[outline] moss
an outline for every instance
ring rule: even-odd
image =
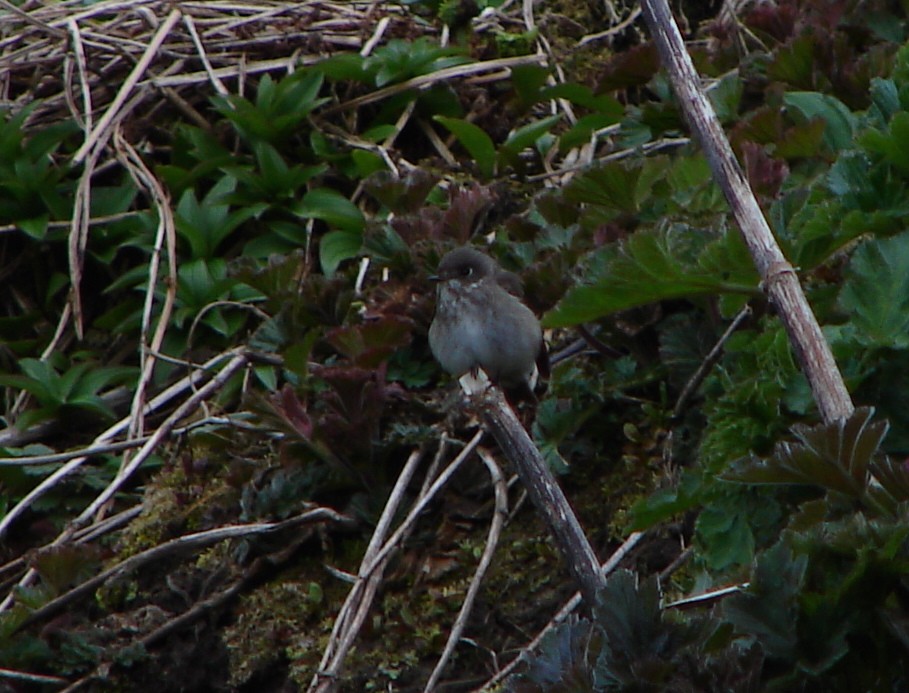
[[[263,586],[241,600],[236,619],[224,632],[223,640],[228,649],[230,664],[229,681],[232,686],[243,685],[256,675],[282,660],[305,661],[310,672],[314,670],[312,663],[317,662],[322,650],[321,643],[323,633],[312,617],[321,611],[324,596],[318,583],[282,581]]]
[[[213,523],[209,520],[213,516],[221,517],[238,513],[238,491],[227,483],[224,465],[204,455],[207,450],[193,450],[193,459],[206,460],[202,469],[191,468],[194,462],[167,465],[149,481],[145,488],[142,514],[126,528],[119,541],[117,560],[121,560],[187,532],[200,531]]]

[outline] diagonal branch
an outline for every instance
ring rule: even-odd
[[[778,312],[802,369],[808,380],[823,421],[829,422],[850,416],[854,408],[849,394],[826,340],[801,288],[795,270],[785,257],[774,238],[712,107],[706,97],[666,0],[642,0],[642,10],[682,109],[703,150],[712,170],[714,178],[724,193],[761,277],[764,289]]]

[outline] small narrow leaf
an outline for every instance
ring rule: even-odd
[[[449,130],[474,159],[482,176],[486,178],[491,178],[495,172],[496,153],[494,143],[487,133],[477,126],[464,120],[442,116],[435,116],[434,119]]]
[[[559,122],[562,116],[554,115],[521,127],[511,133],[501,147],[501,153],[505,156],[516,156],[519,152],[525,148],[533,145],[541,136],[550,130],[552,126]]]

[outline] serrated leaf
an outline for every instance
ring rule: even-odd
[[[755,544],[754,537],[746,518],[741,512],[730,512],[728,508],[716,505],[703,508],[696,521],[696,532],[699,538],[710,549],[703,552],[702,558],[712,571],[721,571],[736,565],[748,565],[752,561]]]
[[[798,640],[796,599],[802,588],[808,563],[806,556],[793,557],[791,553],[781,542],[758,557],[751,582],[747,592],[731,596],[723,602],[723,612],[739,633],[756,637],[768,655],[790,661],[794,656]]]
[[[756,291],[756,286],[728,281],[714,273],[707,272],[695,262],[682,260],[689,251],[683,247],[688,240],[683,233],[663,230],[637,232],[621,245],[617,254],[609,261],[601,279],[592,285],[577,287],[569,291],[558,305],[544,317],[543,323],[548,327],[564,327],[594,320],[619,311],[662,300],[685,298],[729,292],[749,295]]]
[[[852,255],[845,283],[839,297],[839,305],[851,316],[852,334],[855,341],[864,345],[888,348],[903,349],[909,348],[909,231],[890,238],[869,240],[862,244]]]
[[[809,119],[819,118],[825,122],[826,126],[824,137],[826,144],[835,152],[849,148],[852,144],[857,122],[856,118],[846,105],[832,95],[815,92],[788,92],[783,95],[784,104],[788,107],[796,109],[805,117]]]
[[[793,431],[798,439],[797,443],[785,442],[778,444],[773,456],[764,461],[754,456],[739,460],[722,476],[725,480],[762,484],[806,484],[813,485],[857,499],[861,498],[868,485],[870,463],[878,450],[888,427],[887,421],[871,421],[874,411],[871,407],[858,408],[850,418],[827,424],[821,424],[813,427],[795,426]]]
[[[905,111],[898,111],[892,118],[886,131],[870,130],[861,136],[861,142],[867,149],[880,155],[888,162],[898,169],[904,175],[909,175],[909,114]]]

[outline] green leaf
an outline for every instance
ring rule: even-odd
[[[784,544],[780,543],[759,556],[747,593],[730,596],[723,603],[724,614],[732,623],[739,634],[755,636],[769,655],[790,662],[796,655],[798,639],[797,626],[797,599],[803,588],[808,561],[806,556],[793,557]]]
[[[851,317],[849,333],[856,342],[863,345],[901,349],[909,348],[909,231],[891,238],[866,241],[853,253],[844,285],[839,297],[840,305]]]
[[[909,113],[901,110],[892,117],[887,131],[871,130],[862,135],[861,143],[871,151],[880,155],[888,162],[894,166],[904,175],[909,175]]]
[[[481,174],[485,178],[491,178],[495,172],[496,155],[494,143],[487,133],[476,125],[464,120],[436,115],[433,119],[445,127],[451,132],[474,159]]]
[[[462,49],[450,46],[444,47],[435,44],[428,38],[422,37],[412,42],[399,39],[393,39],[383,46],[377,49],[373,53],[364,63],[365,69],[374,76],[375,86],[380,87],[405,80],[421,74],[427,74],[456,65],[470,62],[470,58],[463,55]]]
[[[364,178],[378,171],[387,170],[387,166],[383,158],[374,152],[358,149],[354,149],[350,154],[356,168],[358,178]]]
[[[580,286],[570,290],[558,305],[544,317],[543,324],[548,327],[564,327],[595,320],[616,312],[662,300],[685,298],[729,292],[749,295],[757,291],[756,285],[732,282],[705,270],[690,258],[691,232],[662,231],[641,231],[630,236],[608,260],[602,278],[591,285]]]
[[[849,148],[852,144],[857,122],[856,118],[847,106],[833,96],[816,92],[788,92],[783,95],[784,104],[788,107],[798,110],[805,118],[810,119],[818,118],[824,121],[826,125],[824,136],[825,143],[835,152]]]
[[[315,188],[306,193],[302,201],[295,207],[294,212],[298,217],[319,219],[326,222],[329,226],[359,235],[365,227],[365,219],[359,208],[342,194],[332,189],[326,188]]]
[[[319,246],[320,263],[324,274],[329,277],[333,276],[341,262],[357,256],[362,246],[362,234],[348,231],[334,231],[326,233],[321,239]]]
[[[659,489],[648,497],[637,502],[631,507],[629,513],[631,520],[629,531],[638,531],[646,529],[690,510],[702,501],[703,489],[703,481],[701,476],[685,469],[682,474],[681,479],[676,487]]]
[[[561,83],[545,89],[541,95],[541,99],[564,99],[594,111],[599,115],[605,115],[611,118],[612,122],[619,122],[625,111],[623,105],[615,98],[607,94],[596,95],[589,87],[575,83]]]
[[[36,240],[40,241],[44,239],[47,232],[49,222],[49,218],[46,214],[30,219],[21,219],[16,222],[17,226],[30,237]]]
[[[341,53],[325,59],[316,64],[313,69],[317,69],[330,79],[337,81],[357,81],[363,83],[372,83],[370,71],[366,69],[365,64],[367,59],[357,53]]]
[[[699,540],[710,549],[701,553],[712,571],[720,571],[736,565],[747,565],[752,561],[755,545],[754,538],[746,518],[739,512],[731,512],[721,505],[705,507],[698,516],[696,523],[696,530]]]
[[[519,100],[523,105],[528,106],[548,98],[543,90],[546,81],[550,74],[550,70],[539,65],[519,65],[511,69],[511,83],[517,93]]]
[[[514,165],[520,152],[526,148],[533,145],[541,137],[550,130],[552,126],[560,121],[561,116],[554,115],[521,127],[510,134],[499,150],[499,159]]]
[[[725,124],[731,122],[737,117],[743,90],[743,84],[737,70],[722,78],[714,87],[709,90],[708,95],[720,122]]]
[[[751,483],[790,484],[811,484],[856,499],[861,499],[869,483],[869,466],[881,443],[888,427],[885,421],[872,422],[873,408],[858,408],[849,419],[812,427],[798,426],[792,427],[799,443],[779,443],[772,457],[765,460],[752,456],[737,461],[723,477],[727,480]]]

